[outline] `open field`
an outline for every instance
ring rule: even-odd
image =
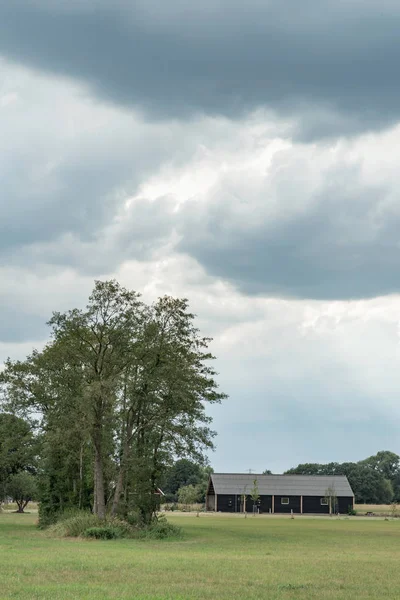
[[[362,515],[367,512],[371,512],[378,515],[391,515],[392,511],[392,505],[359,504],[355,504],[355,508],[358,514]],[[400,516],[400,504],[397,511]]]
[[[303,599],[344,599],[381,598],[397,600],[400,596],[400,572],[398,565],[400,554],[400,520],[331,518],[281,518],[207,515],[169,515],[169,519],[184,528],[184,538],[180,541],[149,542],[125,540],[103,542],[48,538],[34,527],[36,515],[20,515],[4,513],[0,515],[0,541],[1,573],[0,598],[37,599],[133,599],[137,600],[244,599],[248,600]]]

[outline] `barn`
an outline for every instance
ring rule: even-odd
[[[208,511],[229,512],[239,512],[284,513],[313,514],[328,514],[334,512],[347,513],[350,507],[354,507],[354,495],[346,476],[274,475],[213,473],[209,479],[206,498],[206,506]],[[253,490],[258,490],[259,498],[255,503],[252,499]]]

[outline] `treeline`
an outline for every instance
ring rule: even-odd
[[[355,495],[356,503],[383,504],[400,501],[400,457],[395,453],[388,451],[380,451],[375,455],[355,463],[353,462],[319,464],[313,463],[300,464],[296,467],[288,470],[284,474],[325,475],[346,475]]]
[[[138,294],[122,287],[114,281],[96,283],[85,310],[73,309],[63,313],[54,313],[50,321],[50,341],[41,352],[35,351],[23,361],[8,360],[0,377],[1,409],[6,419],[16,419],[25,424],[37,444],[37,477],[41,524],[53,522],[59,513],[70,507],[89,509],[102,520],[109,514],[124,517],[134,510],[144,524],[151,522],[157,508],[157,488],[162,486],[169,470],[177,459],[185,457],[204,465],[204,451],[213,447],[214,436],[206,410],[208,404],[218,402],[226,396],[219,391],[211,361],[213,357],[208,349],[210,339],[201,336],[194,324],[194,315],[190,313],[187,300],[164,297],[151,305],[144,303]],[[4,491],[10,487],[10,480],[17,472],[30,473],[22,458],[19,466],[5,468],[0,474]]]
[[[210,474],[214,471],[210,466],[205,466],[186,459],[180,459],[166,471],[165,475],[161,481],[163,493],[165,494],[164,499],[167,502],[187,504],[204,503],[206,498],[206,493]]]
[[[34,433],[29,423],[12,414],[0,413],[0,507],[3,500],[10,498],[16,502],[18,507],[18,512],[23,512],[30,500],[36,499],[38,495],[37,484],[38,455],[40,451],[40,443],[38,437]]]

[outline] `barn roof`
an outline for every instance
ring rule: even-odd
[[[257,479],[259,495],[286,495],[319,496],[323,497],[327,489],[331,487],[335,489],[336,496],[349,497],[354,495],[346,476],[320,476],[298,475],[277,475],[245,474],[213,473],[211,476],[211,482],[216,494],[241,494],[245,493],[250,494],[254,484],[254,480]]]

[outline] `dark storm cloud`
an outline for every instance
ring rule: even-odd
[[[0,52],[6,57],[49,71],[77,78],[88,83],[104,98],[116,103],[137,106],[158,116],[183,116],[198,111],[234,116],[261,105],[267,105],[279,111],[292,111],[311,103],[334,113],[347,114],[346,118],[335,118],[329,127],[325,120],[316,127],[306,126],[304,135],[332,134],[332,127],[361,129],[395,121],[400,115],[400,81],[396,74],[400,54],[400,12],[398,3],[354,0],[339,3],[335,0],[306,0],[243,1],[232,0],[193,2],[184,6],[176,1],[155,0],[106,2],[101,0],[61,3],[38,0],[0,0]]]
[[[284,194],[277,196],[280,207],[277,214],[271,215],[263,207],[274,201],[274,189],[267,184],[260,192],[260,202],[247,205],[235,196],[224,195],[223,189],[217,190],[216,195],[222,197],[223,201],[191,204],[182,211],[180,230],[182,236],[178,248],[198,260],[208,273],[231,282],[246,294],[322,299],[358,299],[400,292],[400,249],[399,245],[400,209],[394,201],[393,191],[388,187],[363,184],[355,169],[342,167],[325,173],[326,181],[313,192],[311,198],[300,188],[296,190],[297,205],[295,209],[287,201],[288,196]],[[291,173],[283,172],[281,178],[289,177]]]

